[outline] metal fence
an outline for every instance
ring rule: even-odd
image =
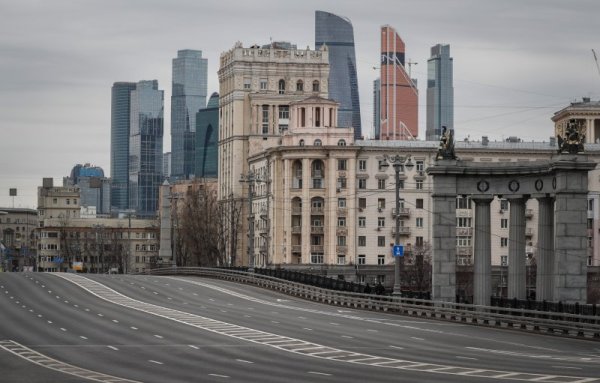
[[[497,307],[522,309],[558,313],[565,313],[586,315],[595,316],[600,315],[600,311],[596,304],[586,304],[572,303],[554,302],[527,300],[509,299],[501,297],[491,296],[491,306]]]

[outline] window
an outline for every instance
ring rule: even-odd
[[[344,217],[338,217],[338,224],[337,222],[338,227],[346,227],[346,218]]]
[[[385,247],[386,243],[385,238],[385,236],[379,236],[377,237],[378,239],[378,247]]]
[[[385,265],[385,255],[378,255],[378,265]]]
[[[70,205],[70,199],[66,199],[66,204],[69,205]]]
[[[366,263],[366,255],[358,255],[358,264],[361,265],[365,265]]]
[[[267,105],[262,105],[262,134],[268,134],[269,126],[269,106]]]
[[[302,80],[298,80],[296,84],[296,91],[303,91],[304,89],[303,85],[303,81]]]
[[[343,255],[338,255],[337,260],[337,264],[340,265],[345,265],[346,263],[346,257]]]
[[[361,247],[365,247],[366,245],[366,236],[358,236],[358,246]]]
[[[508,228],[508,220],[507,218],[503,218],[500,220],[501,228],[504,229]]]
[[[504,199],[501,199],[500,202],[500,210],[507,211],[509,206],[508,205],[508,200]]]
[[[367,180],[362,178],[358,180],[358,189],[366,189],[366,182]]]
[[[358,163],[358,167],[359,171],[366,171],[367,167],[367,160],[359,160]]]
[[[338,207],[341,208],[345,208],[347,206],[346,202],[346,198],[338,198]]]
[[[313,92],[319,92],[320,90],[319,81],[315,80],[316,81],[313,81],[312,87]]]
[[[457,246],[462,247],[470,247],[471,245],[471,237],[469,236],[457,236],[456,238],[457,242]]]
[[[53,198],[53,204],[57,204],[57,198]]]
[[[384,179],[378,179],[378,189],[381,190],[385,190],[386,188],[386,180]]]
[[[347,244],[346,240],[346,236],[337,236],[337,245],[340,246],[346,246]]]
[[[468,228],[472,227],[471,225],[472,219],[470,218],[457,218],[457,227],[464,227]]]
[[[366,198],[359,198],[358,201],[359,208],[363,208],[362,209],[366,208]]]
[[[358,226],[362,228],[366,227],[366,217],[358,217]]]
[[[267,80],[265,79],[261,79],[260,82],[260,90],[267,90]],[[250,88],[249,86],[248,89]]]
[[[246,91],[247,90],[251,89],[251,79],[249,78],[245,78],[244,81],[243,87]]]
[[[589,229],[593,229],[593,219],[589,218],[588,217],[587,224],[587,228]]]
[[[469,197],[465,196],[458,196],[456,202],[456,208],[459,209],[471,209],[471,200]]]
[[[305,144],[304,138],[303,140],[302,138],[299,142],[299,146],[304,146]]]
[[[416,189],[418,190],[422,190],[423,188],[423,180],[416,180]]]
[[[378,171],[381,172],[385,172],[389,166],[388,162],[385,160],[379,160],[378,165]]]
[[[385,275],[377,275],[377,276],[374,281],[375,284],[381,283],[382,284],[386,283],[385,282]]]
[[[314,142],[314,146],[322,146],[322,141],[320,139],[316,139]]]
[[[415,237],[415,245],[418,247],[423,247],[424,243],[423,237],[422,236],[419,236]]]
[[[346,189],[347,185],[346,178],[344,177],[339,177],[337,181],[337,187],[341,189]]]
[[[501,266],[507,266],[508,264],[508,256],[506,255],[502,255],[501,258]]]
[[[289,119],[289,106],[285,105],[280,105],[278,108],[279,115],[279,119]]]
[[[503,247],[507,247],[508,245],[508,238],[506,237],[501,237],[500,240],[500,246]]]
[[[385,227],[385,218],[383,217],[378,217],[378,226],[379,228],[384,227]]]
[[[323,262],[323,254],[315,253],[313,254],[311,254],[311,263],[316,264],[322,264]]]
[[[593,199],[589,199],[591,200],[588,200],[588,211],[593,211],[593,204],[594,200]]]
[[[343,171],[347,170],[347,160],[345,159],[339,159],[337,160],[338,170]]]
[[[285,92],[285,80],[281,79],[280,78],[278,85],[278,93],[280,94],[284,94]]]
[[[303,127],[305,126],[306,118],[306,113],[305,108],[300,108],[300,126]]]
[[[385,209],[386,201],[384,198],[379,198],[378,201],[378,209]]]
[[[346,146],[346,144],[345,140],[341,139],[340,139],[337,144],[339,146]]]
[[[415,207],[418,209],[423,209],[424,204],[423,201],[425,200],[418,198],[420,199],[416,199]]]
[[[424,161],[420,160],[417,160],[416,163],[416,171],[419,172],[423,172],[424,170]]]
[[[423,227],[423,218],[421,217],[417,217],[416,220],[416,227]]]
[[[366,278],[364,274],[357,274],[356,279],[357,282],[361,284],[364,284],[366,280]]]

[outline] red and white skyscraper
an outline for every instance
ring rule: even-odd
[[[416,138],[418,134],[418,92],[415,81],[411,79],[405,68],[405,45],[403,41],[391,26],[386,25],[381,27],[380,107],[380,140],[411,140]]]

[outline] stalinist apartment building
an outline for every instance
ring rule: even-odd
[[[247,235],[249,231],[247,216],[247,207],[248,188],[264,188],[267,180],[259,182],[239,182],[243,176],[248,181],[248,159],[250,152],[257,153],[281,145],[281,135],[287,131],[290,123],[290,103],[314,95],[326,97],[328,93],[329,64],[327,47],[323,46],[319,50],[299,49],[288,43],[275,43],[265,46],[243,47],[241,43],[236,43],[232,49],[222,54],[220,58],[219,79],[220,86],[219,125],[218,198],[226,209],[239,211],[240,230],[233,230],[238,238],[237,246],[225,245],[229,252],[228,259],[235,265],[247,264]],[[237,212],[230,210],[231,216],[238,216]]]

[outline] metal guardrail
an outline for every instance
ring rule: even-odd
[[[465,323],[490,327],[514,329],[537,333],[595,340],[600,340],[600,317],[594,316],[486,306],[388,296],[382,296],[331,290],[284,280],[269,276],[241,271],[205,268],[179,267],[154,269],[141,274],[158,275],[191,275],[208,277],[250,284],[309,300],[344,307],[377,311],[382,311],[404,315]]]

